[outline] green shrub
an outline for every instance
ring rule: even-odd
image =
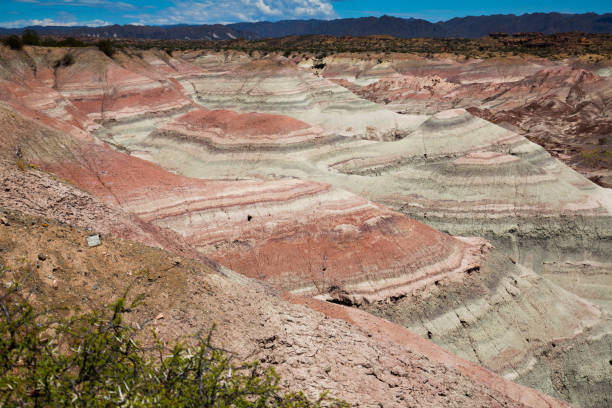
[[[25,29],[22,35],[22,41],[24,45],[39,45],[40,43],[40,38],[38,34],[35,30],[31,29]]]
[[[110,40],[100,40],[97,44],[98,49],[108,56],[108,57],[112,57],[116,51],[115,48],[114,43]]]
[[[134,303],[128,307],[122,298],[110,307],[108,312],[84,314],[68,319],[50,311],[37,312],[21,295],[19,285],[14,284],[7,289],[2,287],[0,297],[0,406],[41,407],[106,407],[115,406],[138,407],[294,407],[347,407],[346,403],[329,398],[324,393],[318,400],[310,400],[301,393],[284,393],[279,386],[279,377],[272,368],[262,368],[257,362],[233,364],[227,352],[211,345],[211,336],[199,340],[197,346],[191,348],[179,343],[169,350],[152,334],[155,346],[145,349],[135,338],[136,331],[124,322],[123,313],[138,305]]]
[[[54,67],[58,68],[62,66],[67,67],[74,64],[75,60],[72,54],[71,53],[67,53],[59,60],[55,62]]]
[[[40,46],[51,47],[85,47],[86,45],[84,42],[71,37],[66,38],[61,40],[57,40],[53,38],[49,37],[43,37],[40,42]]]
[[[20,37],[15,35],[12,35],[8,37],[4,39],[3,38],[3,43],[7,46],[14,50],[21,50],[23,47],[23,43]]]
[[[68,37],[64,39],[60,41],[59,41],[58,45],[62,47],[84,47],[85,43],[81,41],[71,37]]]

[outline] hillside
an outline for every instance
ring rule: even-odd
[[[417,404],[426,407],[452,406],[561,407],[566,405],[540,393],[510,382],[474,364],[459,358],[400,327],[368,315],[339,306],[281,294],[263,282],[247,279],[195,254],[180,255],[181,251],[170,246],[172,253],[140,243],[148,239],[132,235],[135,227],[131,221],[116,215],[119,209],[106,207],[94,197],[51,175],[33,168],[22,170],[13,162],[1,159],[0,174],[5,182],[0,197],[0,279],[4,287],[15,279],[26,277],[24,289],[30,301],[37,307],[57,308],[68,307],[70,311],[95,311],[127,293],[129,300],[139,296],[144,299],[140,306],[126,312],[128,320],[135,328],[148,323],[164,344],[171,344],[177,340],[190,340],[215,326],[213,344],[228,351],[235,361],[256,360],[276,368],[283,377],[283,388],[290,390],[304,390],[314,398],[324,390],[355,405],[366,406]],[[101,233],[102,246],[91,248],[87,244],[87,237],[94,233]],[[120,227],[107,234],[109,222]],[[134,241],[119,239],[130,236]]]
[[[612,322],[611,274],[612,268],[612,191],[594,183],[527,138],[519,124],[501,126],[469,113],[523,111],[532,98],[575,110],[577,124],[596,119],[606,128],[609,80],[572,61],[555,61],[519,56],[468,60],[447,54],[427,58],[411,54],[310,56],[202,50],[117,49],[111,58],[96,47],[31,47],[15,50],[0,45],[0,170],[5,184],[0,191],[2,260],[8,272],[24,268],[36,277],[33,293],[40,303],[86,304],[109,300],[131,283],[148,296],[146,306],[136,312],[144,319],[164,314],[154,323],[165,340],[190,335],[217,322],[219,343],[245,358],[255,358],[278,367],[289,389],[298,385],[313,395],[328,388],[332,394],[359,406],[560,406],[597,407],[610,405]],[[85,239],[89,233],[102,233],[102,247],[88,248]],[[558,140],[575,142],[568,127],[559,127]],[[546,124],[560,118],[540,113]]]

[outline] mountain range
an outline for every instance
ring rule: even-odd
[[[116,25],[100,27],[76,27],[42,26],[34,27],[40,34],[82,37],[160,39],[227,40],[240,38],[251,39],[317,34],[344,36],[390,35],[401,38],[436,37],[479,38],[493,32],[503,32],[511,34],[519,32],[541,32],[547,34],[565,32],[612,33],[612,13],[600,14],[593,13],[577,14],[545,13],[534,13],[517,16],[513,14],[463,17],[434,23],[421,19],[410,18],[406,19],[391,16],[352,18],[329,20],[286,20],[274,22],[247,22],[224,25],[184,25],[162,26]],[[23,29],[0,29],[0,35],[19,34]]]

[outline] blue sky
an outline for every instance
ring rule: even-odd
[[[284,19],[333,18],[391,15],[402,17],[413,17],[436,21],[469,15],[497,14],[557,11],[571,13],[579,13],[592,11],[600,13],[612,12],[612,0],[583,0],[578,2],[574,0],[543,0],[537,1],[516,0],[505,6],[489,0],[469,0],[460,2],[447,0],[438,0],[434,2],[413,2],[405,0],[202,0],[0,0],[0,27],[20,27],[28,25],[87,25],[96,26],[116,23],[121,24],[140,24],[225,23],[241,21],[272,21]]]

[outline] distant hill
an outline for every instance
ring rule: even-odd
[[[581,14],[533,13],[517,16],[512,14],[506,15],[470,16],[434,23],[421,19],[406,19],[388,16],[340,19],[332,20],[287,20],[275,22],[238,23],[226,25],[190,25],[158,26],[116,25],[101,27],[32,27],[41,34],[81,37],[159,39],[227,40],[240,38],[251,39],[278,37],[293,35],[321,34],[343,36],[391,35],[400,38],[431,37],[439,38],[446,37],[479,38],[493,32],[503,32],[511,34],[519,32],[541,32],[547,34],[565,32],[612,33],[612,13],[602,14],[591,13]],[[20,33],[23,29],[0,29],[0,35]]]
[[[44,26],[28,27],[35,30],[42,35],[50,35],[80,37],[119,38],[148,39],[213,40],[228,40],[240,38],[253,39],[259,38],[257,35],[243,32],[231,27],[219,24],[213,25],[185,25],[163,26],[115,25],[100,27],[76,27]],[[0,28],[0,35],[13,34],[20,34],[24,29],[4,29]]]
[[[254,33],[262,37],[282,37],[290,35],[322,34],[342,36],[347,35],[363,36],[372,35],[390,35],[400,38],[431,37],[451,37],[478,38],[493,32],[505,32],[511,34],[519,32],[541,32],[547,34],[565,32],[612,33],[612,13],[600,15],[593,13],[580,14],[534,13],[517,16],[512,14],[508,15],[472,16],[452,19],[444,22],[432,23],[426,20],[410,18],[406,19],[388,16],[329,20],[293,20],[274,22],[240,23],[228,25],[237,30]]]
[[[399,38],[428,37],[441,37],[449,35],[443,28],[436,24],[420,19],[408,19],[386,16],[374,17],[352,18],[332,20],[289,20],[274,22],[236,23],[229,26],[238,30],[250,31],[264,38],[281,37],[292,35],[299,35],[320,34],[342,36],[392,35]]]

